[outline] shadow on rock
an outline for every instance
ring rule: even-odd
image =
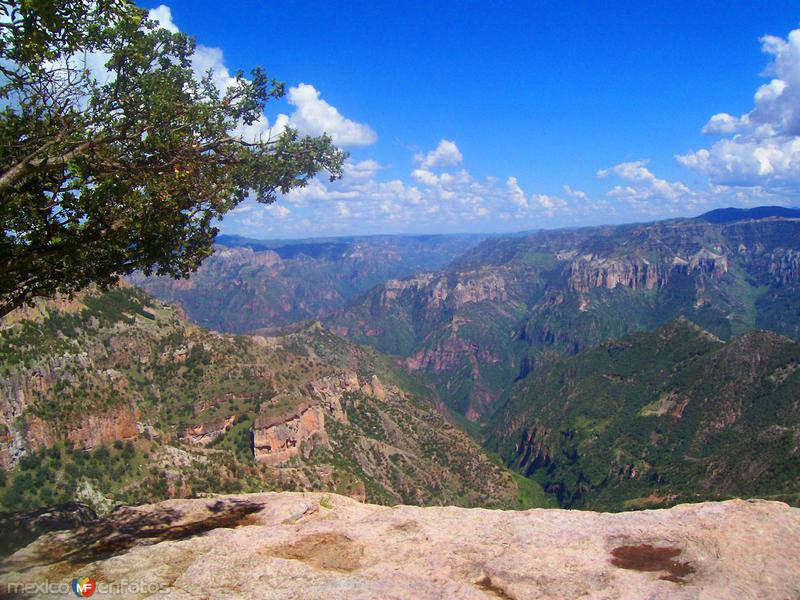
[[[264,508],[262,503],[235,500],[221,501],[206,505],[204,510],[187,512],[168,507],[121,507],[104,518],[95,520],[59,537],[57,543],[37,543],[35,556],[24,556],[25,565],[13,564],[14,556],[7,560],[4,566],[19,570],[38,565],[67,561],[74,564],[87,563],[112,557],[140,544],[153,544],[166,540],[179,540],[198,535],[217,528],[233,528],[251,523],[250,516]]]
[[[4,558],[29,544],[45,533],[56,531],[71,530],[96,520],[97,516],[93,509],[87,505],[75,502],[71,502],[48,508],[39,509],[27,512],[9,513],[0,515],[0,559]]]

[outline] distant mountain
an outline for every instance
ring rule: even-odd
[[[791,218],[800,218],[800,209],[777,206],[766,206],[748,209],[734,208],[726,208],[713,210],[697,217],[697,219],[713,223],[727,223],[737,221],[752,219],[760,219],[772,217]]]
[[[440,268],[487,237],[482,235],[460,235],[374,236],[296,240],[254,240],[237,236],[219,236],[215,253],[187,280],[134,275],[128,280],[160,299],[179,304],[194,323],[222,331],[237,333],[278,326],[305,319],[317,319],[338,309],[355,296],[388,279],[406,276],[421,270]]]
[[[771,332],[752,331],[725,343],[686,320],[680,318],[652,332],[635,334],[571,357],[554,359],[515,386],[510,398],[492,420],[487,431],[487,447],[499,452],[508,464],[544,484],[546,490],[557,494],[561,506],[611,510],[669,505],[680,502],[732,496],[774,498],[800,503],[800,344]]]
[[[282,489],[332,491],[379,503],[479,505],[514,508],[547,503],[539,485],[509,472],[435,409],[436,397],[379,353],[338,338],[317,325],[295,329],[284,336],[256,337],[224,335],[189,325],[179,311],[128,285],[104,294],[87,292],[72,300],[48,302],[9,314],[0,324],[0,510],[19,510],[79,499],[101,509],[115,503],[131,503],[209,493]]]
[[[719,223],[688,219],[642,224],[538,232],[520,237],[499,237],[485,240],[440,271],[425,272],[380,284],[325,321],[335,332],[404,359],[407,369],[426,375],[450,407],[474,421],[490,415],[504,401],[513,380],[524,378],[551,354],[572,354],[633,332],[653,329],[676,317],[685,316],[725,340],[755,328],[769,329],[800,340],[800,220],[772,216],[768,218]]]

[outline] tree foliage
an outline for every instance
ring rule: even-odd
[[[92,282],[105,287],[134,270],[178,277],[189,275],[212,250],[216,221],[249,195],[269,204],[277,195],[303,185],[323,169],[333,178],[340,176],[344,155],[327,136],[301,137],[291,127],[266,139],[247,140],[238,132],[262,118],[265,103],[283,96],[285,87],[256,67],[247,78],[240,71],[224,90],[215,86],[211,72],[199,77],[192,69],[193,39],[182,33],[172,33],[146,17],[145,12],[124,0],[1,0],[0,5],[0,219],[4,228],[0,242],[0,316],[37,296],[74,292]]]

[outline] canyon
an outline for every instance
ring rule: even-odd
[[[313,322],[278,334],[247,336],[224,335],[189,324],[182,313],[125,283],[105,293],[90,289],[68,301],[47,301],[3,321],[0,331],[0,351],[4,358],[0,375],[0,486],[6,509],[19,509],[82,498],[102,513],[120,502],[139,502],[243,489],[313,489],[334,491],[374,502],[522,507],[548,504],[540,488],[503,468],[434,407],[441,405],[433,391],[420,385],[397,365],[372,349],[355,346]]]
[[[191,320],[202,326],[233,333],[245,333],[254,330],[282,326],[296,321],[321,318],[342,307],[352,298],[389,279],[411,275],[421,270],[440,268],[487,236],[476,235],[368,236],[344,238],[262,241],[234,236],[219,235],[214,253],[186,280],[176,280],[166,277],[146,277],[138,273],[131,276],[129,281],[162,300],[181,305]]]
[[[754,219],[739,215],[728,221],[706,216],[651,223],[540,232],[485,240],[439,271],[389,281],[377,286],[323,321],[336,333],[404,359],[407,366],[433,385],[451,409],[481,424],[501,406],[514,379],[523,378],[551,355],[572,355],[611,339],[659,326],[681,315],[724,340],[760,327],[800,339],[800,325],[794,299],[800,284],[800,221],[794,213],[771,215]]]

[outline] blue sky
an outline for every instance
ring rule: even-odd
[[[221,86],[230,72],[258,65],[289,86],[288,99],[268,106],[262,123],[244,135],[278,130],[288,123],[311,135],[327,131],[352,154],[344,179],[331,185],[324,178],[266,208],[249,200],[222,221],[221,231],[263,238],[324,235],[419,232],[504,231],[635,221],[693,215],[721,205],[796,204],[800,183],[800,7],[794,2],[482,2],[204,2],[195,0],[145,4],[162,23],[194,35],[201,46],[195,64],[218,72]]]

